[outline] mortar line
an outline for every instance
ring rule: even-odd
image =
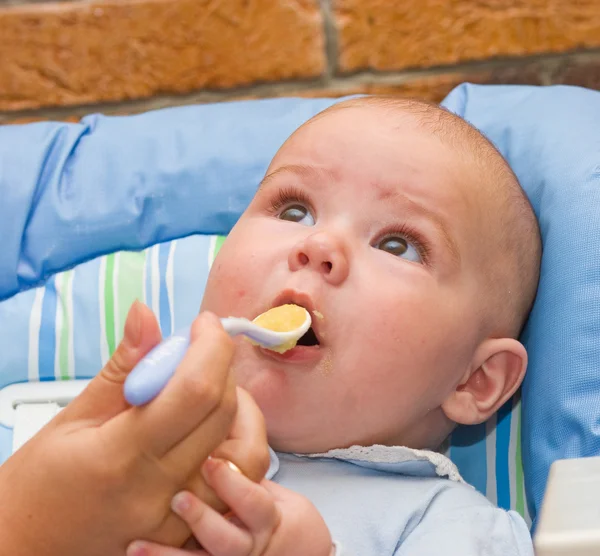
[[[339,52],[338,43],[338,35],[337,28],[333,14],[332,3],[335,0],[321,0],[320,5],[323,22],[323,29],[325,40],[325,54],[327,62],[326,75],[326,79],[331,79],[337,73]]]
[[[267,98],[317,90],[321,88],[341,89],[368,84],[398,85],[422,78],[491,70],[525,67],[531,64],[540,63],[544,72],[546,66],[550,66],[547,79],[563,60],[583,61],[595,59],[600,55],[600,49],[534,55],[525,57],[509,57],[465,62],[453,65],[440,65],[427,68],[415,68],[393,71],[361,70],[351,73],[297,80],[288,80],[269,83],[259,83],[227,89],[198,90],[193,92],[179,95],[156,95],[143,98],[57,106],[51,106],[11,111],[0,111],[0,123],[20,118],[34,118],[38,117],[62,119],[68,116],[76,116],[97,112],[111,114],[128,112],[133,113],[169,107],[201,103],[238,100],[242,97]]]

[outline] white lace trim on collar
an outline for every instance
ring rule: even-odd
[[[456,466],[450,459],[441,453],[428,450],[419,450],[401,446],[371,445],[373,446],[354,446],[343,449],[334,449],[323,453],[311,454],[296,454],[303,457],[316,458],[330,458],[342,460],[352,460],[362,462],[385,464],[392,464],[413,461],[426,461],[434,465],[437,476],[446,477],[452,481],[465,483]]]

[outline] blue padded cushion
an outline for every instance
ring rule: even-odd
[[[529,368],[523,388],[523,460],[528,496],[534,517],[540,506],[550,465],[555,459],[600,455],[600,93],[579,88],[560,86],[544,88],[517,86],[485,86],[463,85],[454,90],[445,101],[446,106],[472,123],[494,142],[510,163],[531,201],[539,220],[543,241],[543,257],[540,283],[536,302],[523,336],[530,358]]]

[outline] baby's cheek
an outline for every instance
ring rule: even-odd
[[[245,314],[244,307],[251,297],[246,282],[243,278],[245,273],[238,271],[234,269],[216,265],[212,269],[208,280],[203,302],[203,309],[210,310],[222,316],[250,316]]]
[[[243,265],[237,260],[235,256],[229,254],[228,250],[226,251],[224,247],[223,250],[215,260],[211,268],[209,275],[209,282],[212,286],[216,282],[218,285],[226,287],[244,282],[242,277],[246,272]]]
[[[212,268],[207,281],[203,303],[204,307],[211,310],[216,310],[227,298],[231,298],[234,293],[242,287],[237,282],[238,280],[234,273],[230,272],[227,268],[215,262]]]
[[[245,289],[246,288],[239,288],[233,292],[233,294],[238,301],[240,301],[244,298],[245,298],[247,293]]]

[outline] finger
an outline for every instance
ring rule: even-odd
[[[252,551],[254,542],[250,533],[234,524],[205,504],[189,492],[184,491],[179,493],[173,498],[172,507],[173,511],[185,521],[198,541],[207,552],[214,556],[248,556]]]
[[[203,439],[204,444],[208,443],[207,435],[198,429],[212,412],[225,406],[229,426],[231,425],[237,406],[230,366],[233,354],[233,343],[216,316],[208,312],[198,315],[192,326],[190,347],[172,379],[154,402],[146,407],[144,431],[148,436],[148,441],[154,445],[154,453],[167,452],[194,433],[197,441]],[[218,439],[210,439],[217,444],[223,439],[221,434]],[[164,418],[171,413],[168,424]],[[196,444],[197,451],[201,444]]]
[[[60,420],[93,419],[102,423],[129,407],[123,395],[123,384],[128,374],[147,353],[161,341],[161,333],[156,318],[150,309],[142,303],[136,300],[132,305],[129,311],[124,328],[124,337],[108,362],[95,378],[90,383],[86,389],[59,414]]]
[[[111,435],[122,450],[143,450],[151,457],[160,458],[201,426],[213,411],[220,409],[224,420],[231,422],[236,410],[235,396],[225,395],[231,387],[229,368],[233,351],[232,342],[221,326],[220,322],[213,314],[203,313],[197,317],[191,328],[190,345],[174,376],[159,395],[145,406],[132,408],[116,417],[106,424],[106,434]],[[206,441],[197,446],[199,451],[204,450],[204,445],[210,445],[211,451],[224,437],[216,439],[210,437],[215,431],[211,429],[206,432]]]
[[[126,556],[175,556],[185,554],[209,555],[202,548],[193,536],[190,536],[186,542],[179,548],[164,545],[157,542],[136,540],[127,547]],[[185,523],[173,513],[171,515],[183,523]]]
[[[228,438],[213,452],[212,456],[233,462],[242,472],[246,477],[257,482],[263,479],[269,468],[270,462],[265,421],[261,411],[249,393],[241,388],[237,388],[237,412]]]
[[[295,492],[288,489],[272,481],[266,480],[261,481],[261,485],[273,498],[277,502],[288,502],[292,498],[296,498],[301,496]]]
[[[205,503],[221,514],[225,514],[230,509],[218,496],[215,492],[206,482],[201,473],[194,472],[189,479],[183,482],[183,488],[193,493],[197,497]],[[196,468],[195,471],[199,470],[203,462]]]
[[[230,461],[238,467],[244,475],[256,482],[260,481],[265,475],[269,467],[270,460],[264,419],[262,413],[248,392],[238,387],[237,392],[238,407],[235,419],[228,438],[211,453],[213,457]],[[224,513],[230,509],[217,495],[200,474],[193,474],[184,487],[193,493],[199,498],[220,513]],[[197,452],[197,445],[191,448]]]
[[[280,520],[280,514],[273,497],[265,488],[232,469],[228,462],[212,458],[205,462],[202,470],[208,484],[214,489],[216,493],[231,509],[235,515],[254,536],[255,546],[263,548],[267,546],[273,531],[278,527]]]
[[[185,489],[191,492],[201,500],[210,506],[216,511],[222,514],[225,514],[230,511],[229,506],[219,498],[215,491],[207,484],[202,474],[195,473],[185,485]],[[233,462],[228,461],[227,463],[238,472],[243,473]],[[232,520],[231,516],[229,519]]]
[[[183,481],[187,481],[192,475],[197,475],[202,464],[223,441],[229,432],[235,414],[237,402],[234,378],[230,375],[227,381],[226,388],[219,406],[207,416],[201,424],[178,444],[163,456],[162,465],[171,475]]]
[[[146,541],[135,541],[127,547],[126,556],[183,556],[191,554],[211,556],[203,550],[191,550],[176,548]]]

